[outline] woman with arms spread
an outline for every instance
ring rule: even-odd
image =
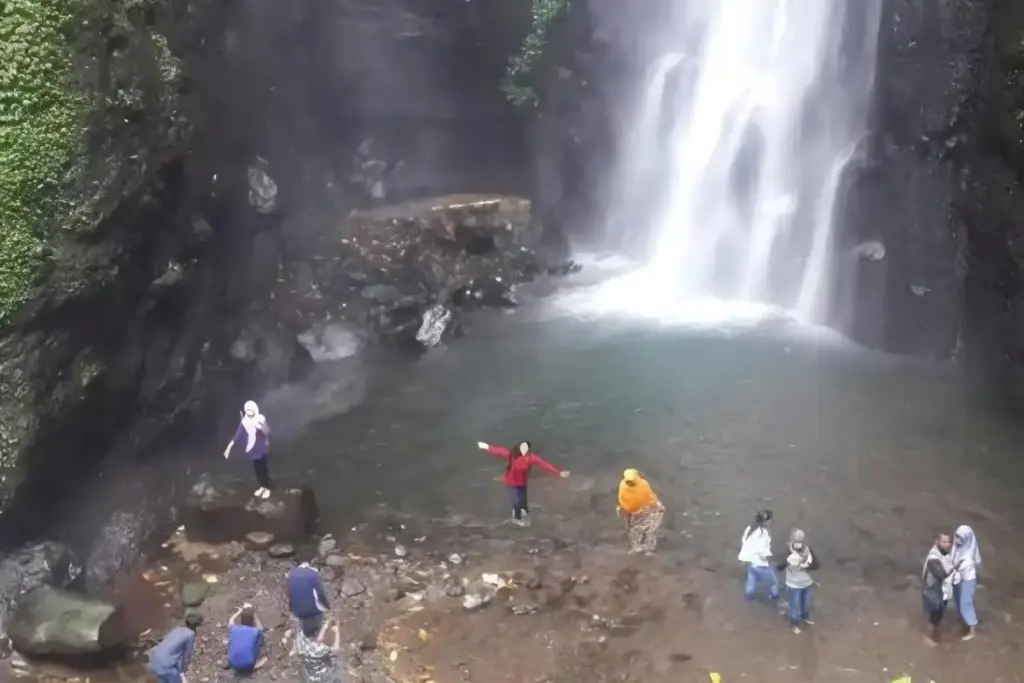
[[[529,514],[527,490],[530,470],[535,466],[564,478],[569,477],[569,472],[558,468],[544,460],[533,451],[529,441],[522,441],[513,449],[478,442],[478,448],[507,461],[506,471],[501,479],[508,489],[513,515],[513,523],[524,527],[529,525]]]

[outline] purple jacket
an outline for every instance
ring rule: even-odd
[[[252,449],[248,453],[253,460],[264,458],[269,455],[269,443],[267,435],[261,430],[257,430],[255,440]],[[240,422],[233,439],[236,446],[245,449],[248,444],[248,434]]]

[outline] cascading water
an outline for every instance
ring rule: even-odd
[[[620,247],[646,239],[647,282],[675,297],[694,299],[710,298],[768,304],[793,311],[803,320],[824,321],[827,306],[833,230],[844,174],[865,135],[875,71],[881,0],[698,0],[684,4],[677,19],[679,44],[653,64],[623,145],[610,221]],[[651,227],[646,234],[636,228],[636,218],[646,214]]]

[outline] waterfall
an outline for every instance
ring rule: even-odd
[[[673,30],[679,41],[653,63],[638,95],[631,124],[623,137],[609,220],[608,238],[616,246],[645,251],[647,281],[681,299],[713,298],[767,304],[795,312],[803,320],[822,322],[827,316],[834,230],[839,218],[846,170],[856,159],[865,136],[875,72],[882,0],[697,0],[682,5]]]

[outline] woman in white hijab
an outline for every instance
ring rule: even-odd
[[[253,494],[257,497],[265,499],[270,497],[271,483],[268,464],[269,454],[269,440],[270,430],[265,417],[260,413],[258,405],[253,401],[246,401],[240,422],[232,439],[227,445],[224,452],[224,458],[229,458],[233,446],[244,447],[245,451],[251,458],[255,474],[259,487]]]
[[[977,585],[977,570],[982,561],[977,539],[971,527],[966,525],[961,525],[956,531],[954,539],[953,558],[952,562],[955,570],[953,581],[954,596],[961,619],[967,629],[967,633],[963,636],[963,640],[970,640],[975,637],[978,621],[974,604],[974,596]]]

